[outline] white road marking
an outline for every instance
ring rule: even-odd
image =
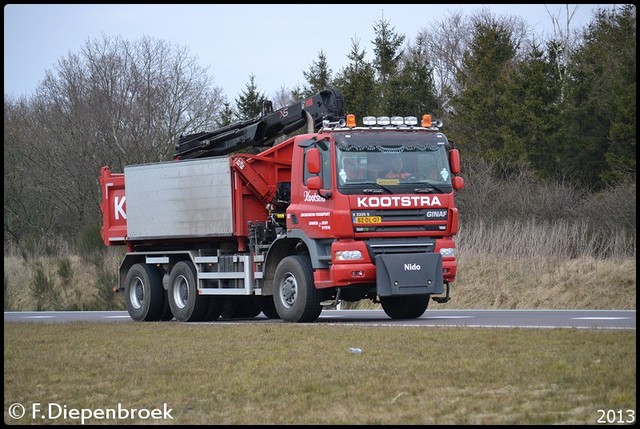
[[[576,320],[626,320],[631,319],[628,317],[577,317],[572,319]]]
[[[467,319],[476,318],[473,316],[428,316],[423,318],[427,319]]]

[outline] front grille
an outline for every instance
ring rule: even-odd
[[[416,253],[432,253],[435,249],[435,238],[423,237],[408,237],[406,238],[397,238],[369,239],[365,240],[372,261],[375,261],[375,256],[383,254]]]

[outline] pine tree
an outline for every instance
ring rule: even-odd
[[[375,114],[376,104],[379,100],[376,96],[375,83],[375,72],[373,66],[365,60],[366,50],[364,49],[360,50],[358,39],[352,39],[352,43],[351,50],[348,56],[350,63],[342,69],[335,81],[336,87],[342,92],[345,102],[345,112],[355,114],[357,119],[361,119],[363,116]]]
[[[508,130],[505,134],[505,151],[519,152],[519,159],[537,171],[539,176],[547,178],[553,177],[563,170],[562,144],[558,144],[558,131],[561,127],[562,91],[562,76],[558,75],[557,52],[554,42],[549,41],[546,52],[539,46],[532,44],[527,58],[513,71],[507,97],[515,102],[510,105],[511,113],[507,118]]]
[[[374,24],[374,29],[376,37],[373,41],[375,58],[373,63],[377,74],[377,81],[383,85],[391,78],[396,75],[399,61],[404,51],[400,48],[406,37],[395,32],[395,28],[391,27],[390,21],[383,18]]]
[[[378,106],[375,112],[378,115],[394,115],[400,113],[394,109],[397,109],[398,100],[402,98],[402,90],[405,85],[400,82],[406,77],[398,77],[398,72],[399,64],[404,51],[400,48],[406,37],[396,33],[394,28],[390,26],[390,21],[383,18],[374,24],[374,30],[376,37],[372,42],[374,46],[374,57],[373,64],[376,75],[376,92],[379,96]]]
[[[217,122],[217,127],[223,127],[232,123],[236,120],[236,114],[229,102],[224,102],[222,111],[221,111],[219,120]]]
[[[255,75],[251,74],[249,77],[249,81],[246,85],[246,87],[235,101],[237,108],[237,114],[240,120],[253,119],[261,114],[264,102],[266,98],[264,94],[258,91],[255,81]]]
[[[422,49],[418,47],[410,47],[401,62],[401,70],[395,75],[390,78],[386,85],[388,89],[387,95],[384,99],[385,110],[389,115],[412,116],[420,116],[427,113],[435,114],[439,110],[432,73],[432,69],[423,54]]]
[[[623,5],[608,11],[600,9],[585,32],[582,46],[575,52],[571,64],[568,96],[570,107],[565,118],[567,130],[565,142],[573,155],[566,165],[574,178],[593,186],[600,186],[629,179],[635,181],[636,165],[636,7],[632,5]]]
[[[330,87],[332,83],[331,78],[332,71],[329,67],[324,51],[321,49],[318,55],[318,60],[313,62],[308,71],[303,71],[303,75],[308,83],[304,89],[304,96],[303,98],[317,93],[323,89]]]
[[[513,109],[520,101],[512,99],[508,96],[510,73],[517,66],[514,61],[517,47],[513,39],[513,31],[507,22],[488,17],[481,17],[474,21],[469,49],[464,55],[462,68],[457,75],[458,86],[462,91],[451,100],[456,120],[455,126],[449,134],[454,140],[463,142],[468,152],[477,154],[507,166],[512,162],[521,162],[523,152],[520,148],[505,150],[506,141],[509,132],[508,125]]]

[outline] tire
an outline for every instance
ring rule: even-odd
[[[233,318],[234,314],[235,314],[238,307],[238,302],[235,296],[226,296],[224,302],[220,317],[224,319],[229,319]]]
[[[236,317],[245,318],[253,318],[259,315],[261,311],[261,307],[259,305],[257,296],[252,295],[244,298],[245,302],[241,307],[243,307],[239,313]]]
[[[309,258],[301,255],[292,255],[284,258],[277,266],[274,277],[274,303],[278,314],[284,322],[313,322],[318,318],[322,310],[321,303],[321,293],[315,287],[313,280],[313,270]]]
[[[276,309],[274,301],[274,296],[257,296],[260,308],[263,314],[269,319],[279,319],[280,317]]]
[[[225,297],[218,295],[213,295],[205,297],[210,301],[205,314],[203,320],[208,321],[215,321],[219,319],[223,311],[225,304]],[[200,296],[200,298],[205,298],[204,296]]]
[[[148,265],[139,263],[132,266],[128,272],[125,281],[125,292],[124,297],[127,310],[131,318],[136,321],[160,321],[163,314],[164,306],[166,300],[166,295],[162,285],[162,278],[160,272],[154,268]]]
[[[173,319],[174,317],[169,304],[168,299],[168,292],[163,289],[162,294],[163,292],[163,306],[162,304],[163,309],[160,316],[159,321],[169,321]]]
[[[180,261],[173,266],[169,277],[168,300],[173,315],[178,321],[187,322],[201,321],[205,319],[210,302],[207,296],[199,295],[197,289],[196,270],[192,263],[187,261]]]
[[[427,308],[430,298],[430,294],[425,295],[395,296],[381,298],[381,305],[385,313],[392,319],[416,319],[423,315]]]
[[[257,316],[261,310],[256,301],[254,296],[232,296],[226,297],[226,301],[222,313],[222,318],[228,319],[243,318],[252,318]]]

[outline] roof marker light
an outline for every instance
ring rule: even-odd
[[[404,117],[404,121],[405,125],[407,125],[414,126],[418,124],[417,117],[413,116],[406,116],[408,117]]]
[[[376,118],[373,116],[366,116],[364,117],[363,118],[363,124],[366,125],[373,126],[371,125],[376,125]]]
[[[390,118],[387,116],[379,116],[381,117],[377,117],[377,121],[378,125],[380,125],[385,126],[390,124]]]

